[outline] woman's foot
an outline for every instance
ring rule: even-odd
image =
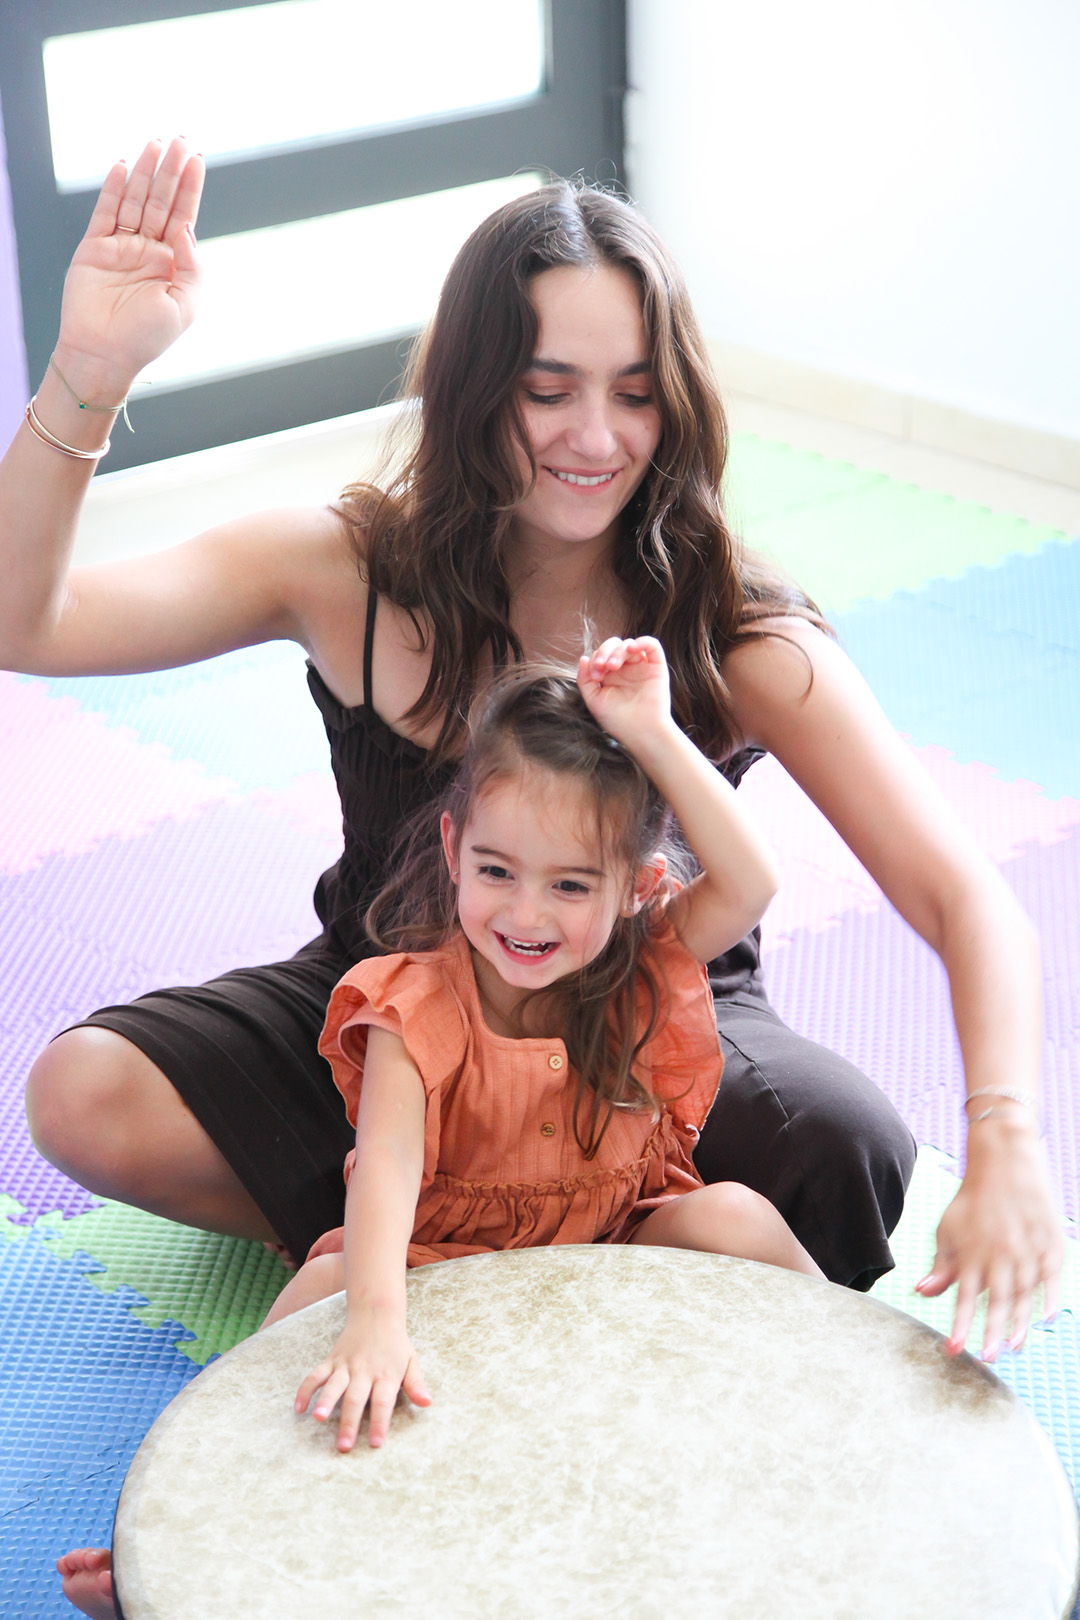
[[[64,1595],[77,1610],[95,1620],[115,1620],[110,1552],[105,1549],[83,1549],[72,1550],[57,1560],[57,1569],[62,1578]]]

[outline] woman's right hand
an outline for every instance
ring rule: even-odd
[[[364,1409],[370,1405],[369,1446],[380,1447],[387,1438],[391,1416],[400,1388],[415,1405],[426,1406],[432,1402],[424,1384],[418,1360],[405,1331],[403,1316],[399,1312],[367,1306],[350,1312],[345,1328],[325,1360],[303,1380],[295,1401],[296,1413],[305,1413],[313,1395],[319,1392],[313,1414],[317,1421],[326,1422],[340,1398],[341,1404],[337,1443],[339,1451],[349,1451],[355,1444]]]
[[[122,160],[107,175],[89,224],[66,276],[57,351],[58,363],[80,396],[98,404],[97,394],[120,398],[140,371],[168,348],[192,322],[200,278],[194,235],[205,170],[201,156],[188,156],[184,141],[173,140],[162,158],[160,142],[150,141],[129,174]]]

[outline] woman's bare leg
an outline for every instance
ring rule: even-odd
[[[822,1278],[824,1274],[771,1203],[761,1195],[737,1182],[718,1182],[671,1200],[652,1212],[634,1232],[631,1242],[677,1247],[755,1260]]]
[[[27,1115],[34,1143],[43,1157],[88,1190],[195,1227],[242,1238],[273,1242],[275,1233],[246,1190],[164,1074],[133,1043],[113,1032],[93,1026],[67,1031],[46,1047],[31,1069],[26,1092]]]

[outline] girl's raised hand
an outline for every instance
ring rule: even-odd
[[[313,1416],[322,1423],[329,1419],[339,1399],[341,1403],[337,1444],[340,1452],[353,1449],[365,1408],[369,1407],[369,1446],[380,1447],[387,1438],[392,1414],[400,1388],[415,1405],[428,1406],[430,1401],[415,1353],[398,1315],[367,1308],[351,1318],[327,1358],[304,1379],[296,1396],[295,1411],[302,1415],[317,1393]]]
[[[78,374],[80,390],[91,398],[95,381],[126,391],[133,378],[182,334],[192,320],[200,276],[193,233],[205,174],[201,156],[188,156],[184,141],[173,140],[162,158],[160,142],[148,143],[129,174],[123,161],[116,163],[106,178],[85,235],[74,256],[65,281],[57,354],[62,368]]]
[[[592,714],[612,737],[629,748],[644,742],[652,731],[672,725],[669,674],[663,648],[655,638],[644,636],[631,639],[609,638],[594,652],[580,658],[577,679],[579,687]]]

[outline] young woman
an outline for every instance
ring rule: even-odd
[[[350,1134],[328,1068],[314,1050],[333,983],[366,950],[360,918],[379,885],[390,836],[407,812],[445,786],[460,748],[467,702],[496,668],[519,657],[564,659],[579,646],[584,615],[597,637],[654,634],[668,651],[675,718],[733,783],[764,749],[784,763],[947,967],[970,1095],[979,1097],[962,1187],[943,1219],[927,1293],[958,1285],[952,1348],[964,1344],[979,1293],[990,1290],[984,1350],[1023,1337],[1040,1281],[1051,1310],[1062,1249],[1031,1102],[1038,1084],[1039,976],[1034,932],[1000,878],[956,826],[810,604],[739,548],[725,526],[719,494],[726,446],[723,418],[685,291],[667,254],[633,208],[604,194],[559,184],[504,207],[474,233],[455,262],[412,378],[421,403],[416,453],[388,493],[355,488],[337,509],[258,514],[138,561],[68,570],[81,501],[116,408],[137,375],[191,320],[198,276],[193,233],[203,169],[176,142],[111,171],[67,279],[55,357],[0,469],[0,661],[16,671],[61,675],[170,667],[271,638],[292,637],[308,651],[311,689],[325,719],[344,807],[346,853],[316,892],[323,934],[289,963],[230,974],[210,987],[166,991],[97,1015],[51,1042],[29,1076],[28,1115],[39,1150],[89,1189],[213,1230],[281,1241],[300,1259],[314,1237],[342,1220],[341,1172]],[[891,1262],[887,1242],[914,1158],[910,1134],[880,1093],[846,1063],[786,1031],[763,996],[752,935],[710,967],[727,1070],[695,1157],[705,1181],[740,1181],[766,1196],[831,1279],[865,1289]]]

